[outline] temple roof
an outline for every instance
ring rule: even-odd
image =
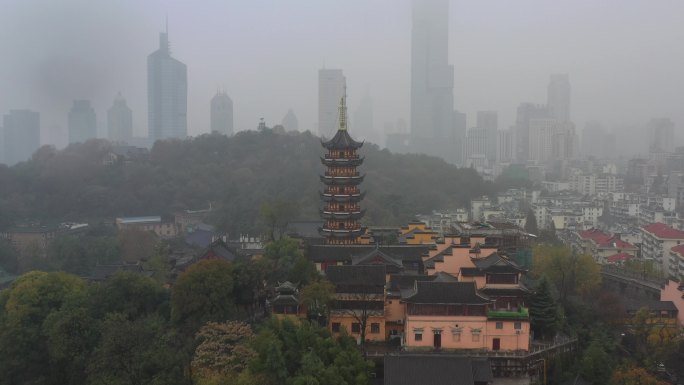
[[[385,372],[384,385],[411,385],[418,384],[447,385],[462,384],[467,385],[493,382],[493,376],[489,359],[478,359],[460,356],[425,354],[402,354],[400,355],[386,355],[384,359]]]
[[[507,258],[495,252],[484,258],[474,259],[473,258],[473,262],[476,268],[482,271],[498,272],[515,271],[526,271],[514,262]]]
[[[414,294],[403,300],[408,303],[437,304],[461,304],[482,305],[492,303],[492,300],[477,291],[475,282],[448,282],[426,281],[416,281],[416,289]]]

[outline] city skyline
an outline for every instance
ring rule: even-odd
[[[140,4],[123,1],[103,14],[92,4],[78,0],[68,0],[53,4],[43,4],[43,8],[61,17],[38,17],[30,32],[19,22],[36,18],[34,1],[9,3],[0,19],[3,31],[0,47],[11,54],[0,67],[0,79],[16,92],[0,92],[0,111],[27,108],[41,112],[43,132],[57,128],[66,133],[65,113],[74,99],[91,99],[101,124],[112,95],[119,90],[125,94],[134,115],[135,136],[146,135],[145,56],[155,48],[157,32],[163,29],[165,11],[169,13],[174,56],[184,59],[189,68],[188,134],[195,135],[210,131],[206,106],[218,85],[225,89],[241,108],[235,131],[251,129],[262,115],[268,121],[277,123],[290,108],[297,112],[300,130],[316,131],[316,70],[324,66],[343,69],[348,79],[348,93],[352,109],[368,88],[374,100],[374,127],[381,127],[400,118],[409,122],[410,43],[411,3],[407,1],[375,4],[337,3],[309,5],[298,1],[287,6],[269,3],[229,7],[215,4],[188,12],[191,5],[161,1]],[[582,128],[587,120],[600,120],[609,133],[618,125],[643,130],[651,118],[670,117],[678,128],[684,120],[676,105],[684,80],[677,68],[683,65],[684,58],[669,48],[684,35],[669,22],[682,7],[680,3],[612,2],[561,2],[551,5],[522,1],[515,5],[498,3],[493,14],[485,12],[487,6],[468,2],[450,3],[449,62],[455,65],[454,107],[468,114],[468,128],[474,127],[477,110],[498,111],[500,130],[514,124],[516,107],[522,102],[543,103],[549,74],[569,73],[573,84],[573,121]],[[292,28],[273,24],[273,31],[260,31],[251,25],[257,20],[270,21],[283,14],[302,19],[302,27]],[[9,40],[16,33],[27,34],[27,48]],[[87,16],[74,21],[69,12],[77,7]],[[232,54],[208,49],[220,41]],[[277,80],[261,63],[279,67]],[[268,86],[274,90],[267,95],[250,91]],[[85,38],[80,30],[102,23]],[[267,50],[255,50],[252,43],[269,44]],[[53,47],[65,39],[69,41],[59,52]],[[645,27],[636,30],[630,27],[636,19]],[[344,22],[349,33],[336,33]],[[628,76],[636,71],[644,75],[635,80]],[[120,21],[126,19],[131,27],[124,30]],[[294,52],[289,51],[295,38],[299,43]],[[310,34],[311,28],[319,28],[320,34]],[[543,41],[554,41],[553,45],[538,45]],[[372,17],[382,11],[385,18]],[[51,131],[45,138],[55,138]]]

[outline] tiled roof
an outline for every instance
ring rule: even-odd
[[[358,142],[352,139],[347,130],[339,129],[331,140],[322,143],[323,146],[328,149],[336,149],[343,150],[351,148],[356,149],[361,148],[364,142]]]
[[[518,264],[504,256],[495,252],[484,258],[472,259],[475,267],[482,271],[490,271],[494,270],[503,271],[508,271],[512,270],[519,271],[525,271]]]
[[[675,252],[681,255],[684,255],[684,244],[680,244],[680,245],[675,246],[670,249],[672,250],[670,251]]]
[[[458,384],[469,385],[493,382],[491,367],[488,359],[474,359],[462,356],[418,354],[402,354],[400,355],[387,355],[384,359],[385,372],[384,379],[384,385],[414,385],[419,384],[442,385],[454,385]]]
[[[479,293],[477,290],[475,282],[454,282],[416,281],[416,290],[414,294],[407,297],[405,301],[409,303],[440,304],[488,304],[492,302],[489,298]]]
[[[388,255],[379,249],[377,248],[365,255],[357,257],[352,257],[352,265],[367,264],[382,264],[392,266],[396,268],[403,268],[401,261],[394,258]]]
[[[613,262],[625,261],[629,259],[633,258],[633,256],[627,253],[622,252],[622,253],[615,254],[608,257],[605,259],[609,262]]]
[[[603,248],[611,248],[624,249],[635,248],[635,246],[634,246],[628,242],[627,242],[615,237],[611,237],[611,238],[605,241],[598,244],[598,247]]]
[[[663,223],[653,223],[643,227],[643,230],[659,238],[666,239],[684,239],[684,231],[676,230],[667,225]]]
[[[333,266],[329,266],[326,271],[326,276],[333,284],[338,285],[381,286],[385,285],[385,265],[343,265],[339,266],[335,265]]]
[[[592,228],[587,230],[580,231],[578,234],[582,239],[586,239],[591,240],[599,244],[604,242],[611,238],[609,234],[607,234],[601,230]]]
[[[311,261],[316,262],[336,261],[351,262],[353,257],[366,255],[376,249],[376,246],[366,245],[310,245],[307,251],[307,256]],[[427,255],[429,250],[429,245],[392,245],[390,246],[381,246],[380,250],[384,253],[395,259],[406,261],[421,261],[423,255]]]

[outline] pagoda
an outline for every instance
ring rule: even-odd
[[[359,237],[366,231],[359,223],[365,212],[360,207],[360,202],[365,195],[360,190],[359,185],[365,177],[356,170],[363,162],[363,158],[356,154],[363,144],[352,139],[347,130],[346,96],[341,99],[339,110],[339,129],[333,138],[326,142],[322,142],[322,146],[327,149],[327,153],[321,160],[327,171],[319,177],[326,187],[320,194],[324,204],[321,215],[324,221],[323,226],[318,230],[326,239],[326,243],[336,245],[359,244]]]

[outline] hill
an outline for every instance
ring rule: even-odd
[[[0,227],[6,227],[17,221],[74,221],[110,219],[116,216],[151,215],[169,215],[178,210],[204,208],[211,204],[217,209],[211,221],[230,234],[258,231],[260,206],[268,202],[287,202],[295,207],[298,219],[318,219],[319,192],[322,187],[318,177],[323,170],[319,158],[324,152],[319,139],[309,133],[278,133],[267,129],[260,131],[243,131],[232,137],[209,134],[185,140],[169,140],[156,142],[147,161],[104,165],[103,160],[111,150],[111,144],[103,140],[92,140],[82,144],[74,144],[61,151],[45,146],[38,150],[31,160],[11,167],[0,165]],[[367,158],[361,170],[368,175],[361,187],[368,192],[363,204],[368,210],[366,222],[375,225],[398,224],[405,222],[418,213],[464,205],[473,197],[494,192],[494,185],[485,181],[472,169],[458,168],[434,157],[409,154],[393,154],[372,144],[365,144],[360,153]]]

